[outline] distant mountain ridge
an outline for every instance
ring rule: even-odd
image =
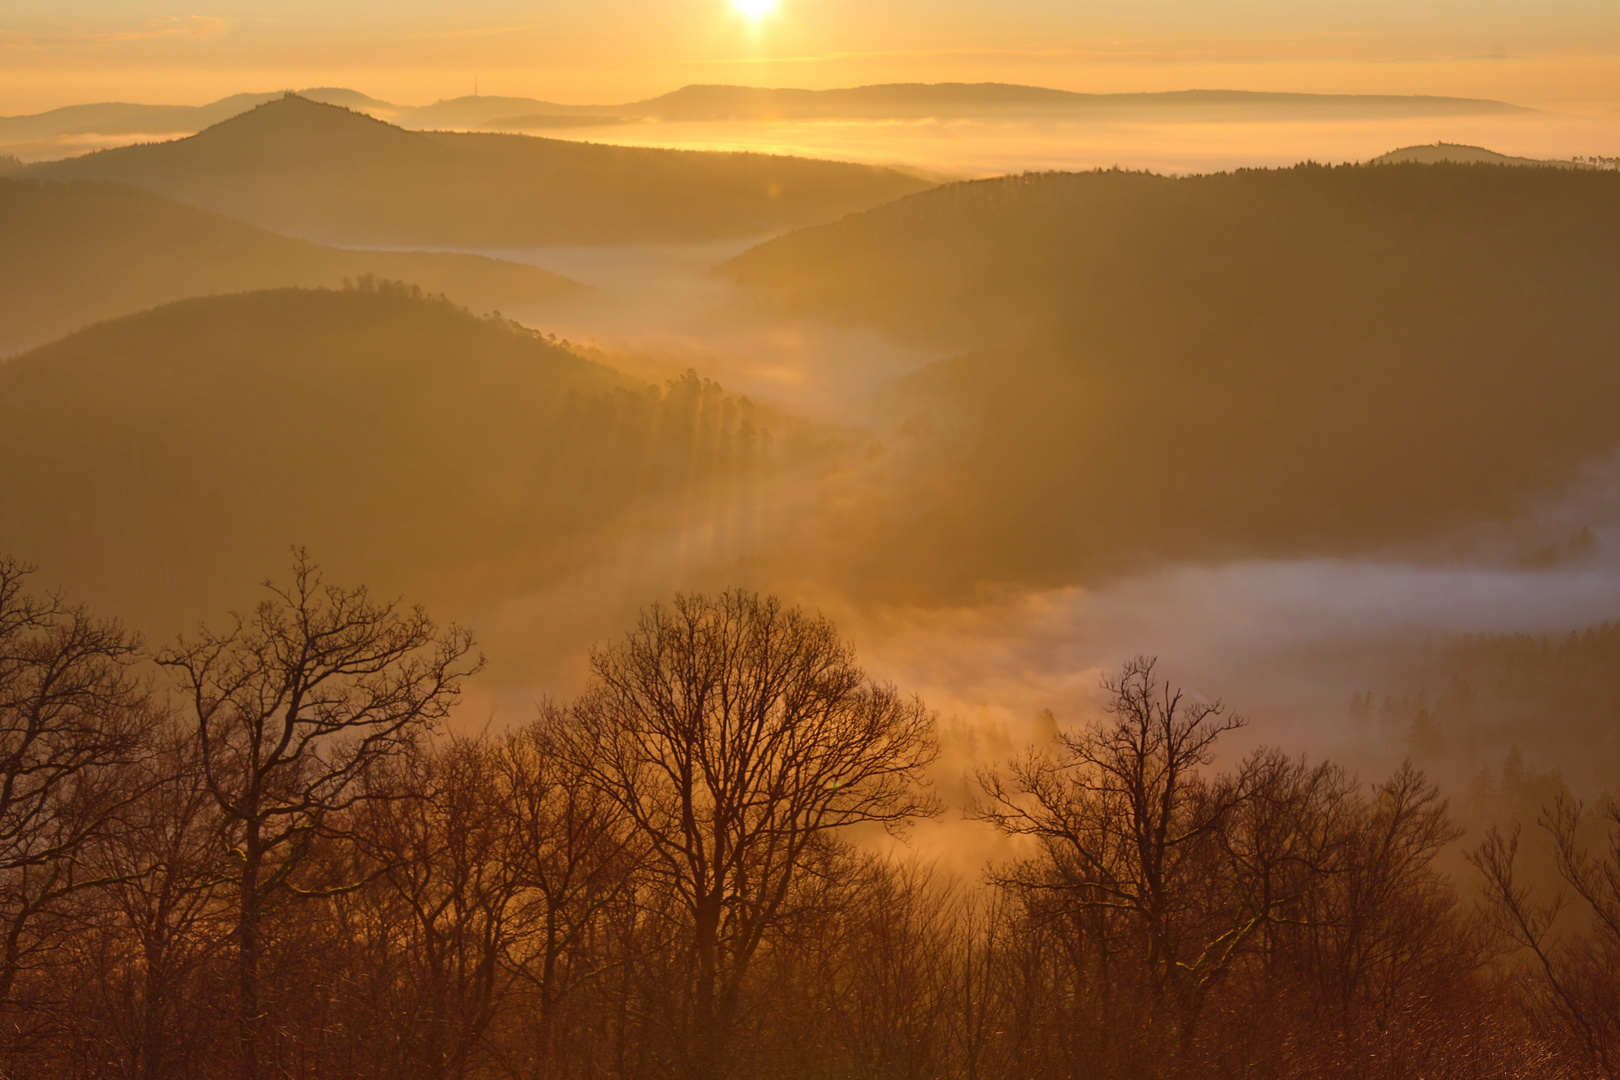
[[[617,108],[619,113],[671,119],[796,119],[965,117],[974,116],[1098,116],[1124,113],[1270,115],[1303,115],[1347,117],[1398,115],[1472,115],[1529,111],[1496,101],[1429,96],[1304,94],[1213,90],[1131,93],[1083,93],[999,83],[947,84],[886,84],[822,91],[693,85],[659,97]]]
[[[519,135],[409,131],[348,109],[287,94],[184,139],[123,147],[28,167],[22,175],[50,180],[85,179],[123,183],[287,234],[346,244],[499,248],[561,243],[680,241],[761,235],[830,220],[928,188],[930,183],[891,169],[797,158],[608,146]]]
[[[1271,117],[1308,116],[1324,118],[1479,115],[1531,111],[1498,101],[1423,95],[1338,95],[1209,90],[1133,93],[1080,93],[1023,85],[946,83],[942,84],[885,84],[826,90],[695,84],[645,100],[615,105],[563,104],[524,97],[475,95],[441,100],[425,106],[398,105],[342,88],[316,88],[297,92],[313,100],[359,109],[411,129],[478,128],[503,119],[550,116],[599,117],[606,121],[633,118],[679,121],[727,119],[733,120],[1033,116],[1107,117],[1111,115]],[[107,103],[70,106],[31,116],[0,117],[0,146],[78,134],[166,134],[198,131],[281,96],[277,93],[238,94],[200,107]]]
[[[267,102],[283,97],[286,91],[266,93],[242,93],[200,106],[151,105],[116,102],[68,106],[33,115],[0,117],[0,145],[43,139],[61,135],[100,134],[106,135],[129,134],[164,135],[195,132],[241,114]],[[391,109],[396,107],[358,92],[340,88],[314,88],[298,91],[299,96],[324,103],[364,109],[374,108]]]

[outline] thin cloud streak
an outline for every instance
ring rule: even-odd
[[[0,49],[40,51],[56,48],[105,47],[134,42],[173,40],[196,42],[213,40],[227,35],[231,28],[231,21],[218,16],[194,16],[153,18],[138,28],[92,32],[48,32],[0,31]]]

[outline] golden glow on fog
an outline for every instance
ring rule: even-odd
[[[777,0],[731,0],[732,6],[734,10],[748,19],[756,22],[773,13],[777,6]]]

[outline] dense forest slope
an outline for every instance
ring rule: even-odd
[[[908,510],[880,501],[869,516],[915,536],[909,568],[956,577],[1061,580],[1146,558],[1341,551],[1414,540],[1513,512],[1619,442],[1620,342],[1620,174],[1475,165],[1388,165],[1244,172],[1179,179],[1121,172],[1028,176],[954,185],[757,247],[722,271],[790,309],[863,323],[960,351],[960,357],[925,370],[907,384],[915,472],[933,493]]]
[[[580,292],[584,286],[534,267],[466,254],[343,250],[292,239],[125,186],[81,181],[62,183],[0,179],[0,302],[0,355],[49,341],[89,323],[191,296],[279,286],[336,286],[368,274],[384,279],[406,280],[481,310],[510,310]]]
[[[131,146],[34,166],[26,172],[42,178],[119,181],[278,231],[339,242],[487,247],[749,236],[825,221],[925,189],[928,183],[895,171],[868,166],[751,154],[726,154],[602,146],[513,135],[406,131],[360,113],[287,95],[192,136],[172,142]]]
[[[770,453],[770,439],[752,406],[692,377],[660,388],[634,383],[528,331],[392,285],[366,291],[280,290],[192,299],[94,327],[0,365],[0,549],[41,564],[50,577],[151,623],[220,604],[286,561],[290,544],[305,544],[337,573],[444,602],[452,612],[492,590],[516,594],[566,574],[610,535],[659,530],[690,512],[723,531],[728,504],[716,493],[744,482]]]

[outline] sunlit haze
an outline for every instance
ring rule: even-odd
[[[1526,105],[1591,109],[1620,107],[1620,7],[1602,0],[1521,0],[1464,8],[1443,1],[1294,3],[1248,0],[1215,5],[1188,0],[1003,0],[811,0],[774,7],[763,0],[603,0],[587,4],[475,0],[450,6],[425,0],[257,3],[232,0],[179,8],[149,0],[12,0],[0,16],[0,113],[35,111],[84,98],[197,103],[237,91],[344,84],[381,98],[415,104],[472,93],[475,76],[481,92],[581,103],[609,103],[647,97],[689,82],[822,88],[894,81],[1005,81],[1092,91],[1166,90],[1199,87],[1336,92],[1434,93],[1499,98]]]
[[[0,0],[0,1080],[1620,1080],[1620,2],[1609,0],[169,0]]]
[[[773,12],[776,7],[776,0],[732,0],[733,7],[741,14],[750,19],[756,21]]]

